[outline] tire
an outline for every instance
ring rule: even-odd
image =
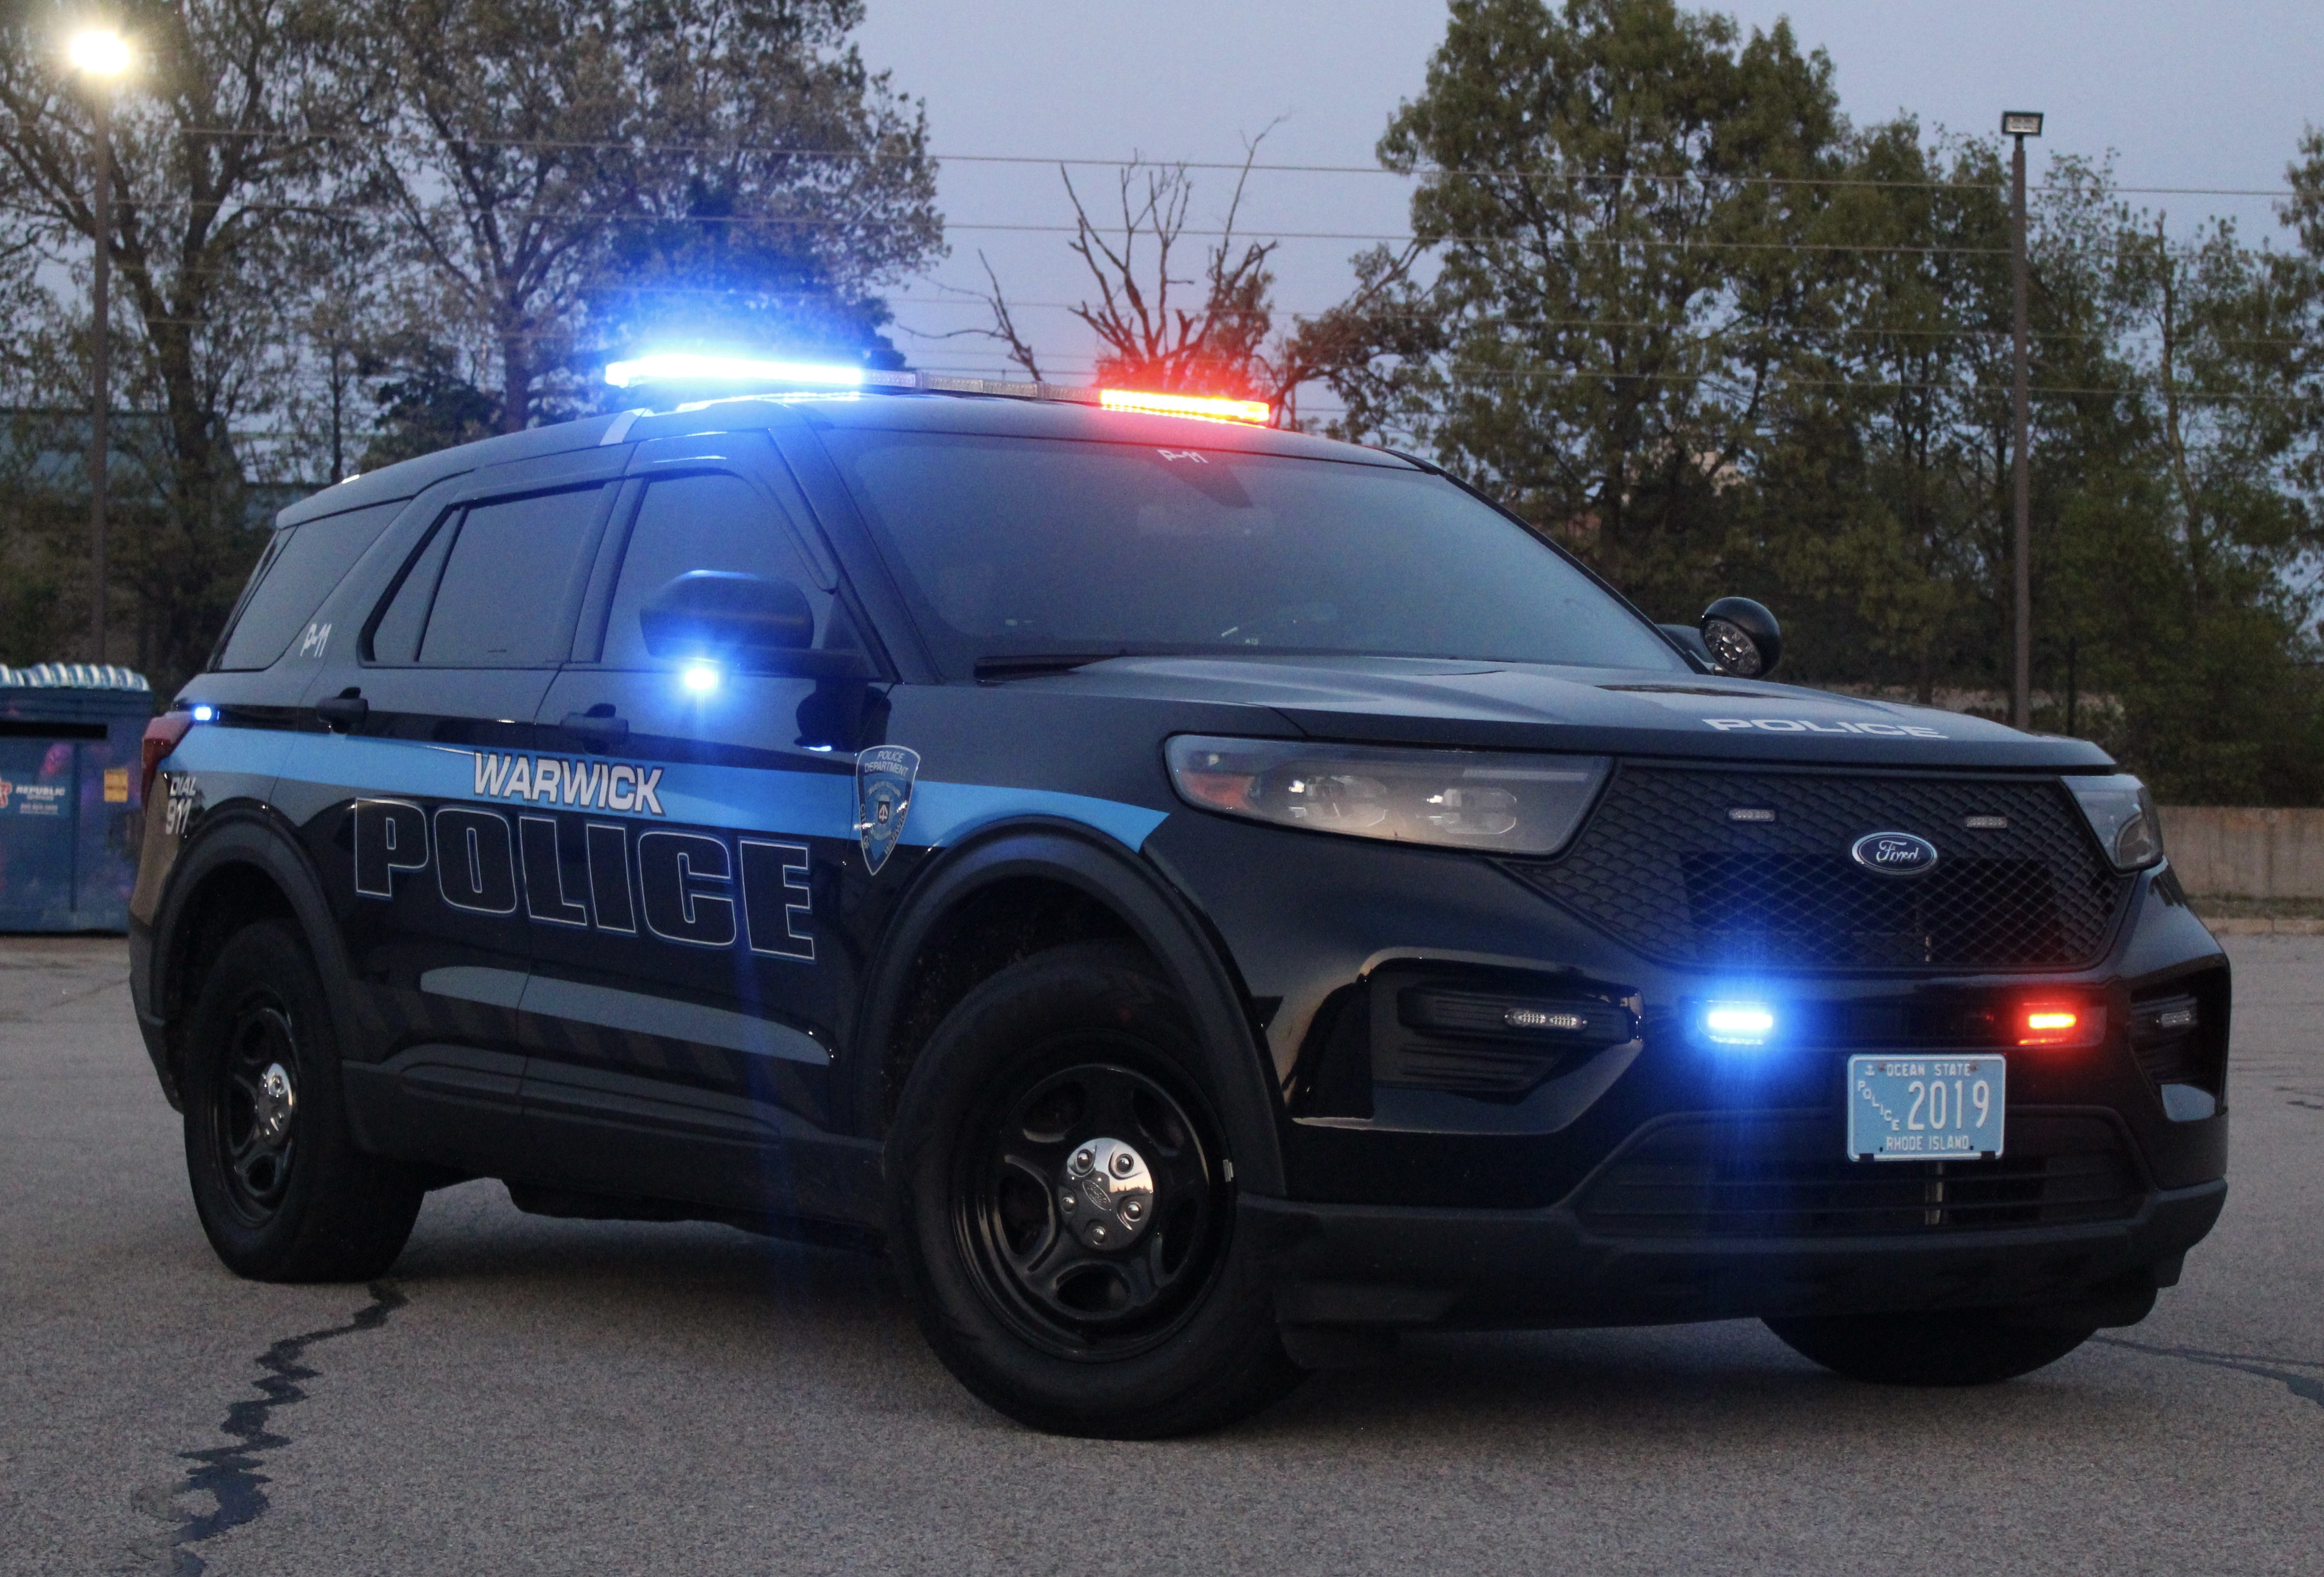
[[[201,981],[190,1018],[182,1068],[185,1142],[191,1191],[200,1222],[220,1259],[240,1277],[278,1282],[361,1281],[378,1277],[397,1259],[410,1233],[425,1191],[416,1173],[355,1148],[345,1117],[337,1040],[318,973],[293,927],[270,920],[244,928],[226,942]]]
[[[1804,1357],[1848,1379],[1875,1384],[1926,1388],[1978,1386],[2001,1382],[2039,1370],[2071,1352],[2096,1333],[2097,1326],[2049,1327],[2012,1322],[2006,1312],[1972,1311],[1960,1313],[1772,1319],[1764,1322],[1780,1340]]]
[[[1045,951],[982,982],[939,1025],[910,1073],[888,1141],[890,1248],[909,1304],[936,1356],[970,1391],[1010,1418],[1049,1434],[1147,1440],[1213,1428],[1257,1412],[1290,1392],[1305,1376],[1287,1358],[1250,1245],[1236,1234],[1229,1160],[1189,1013],[1134,948],[1106,943]]]

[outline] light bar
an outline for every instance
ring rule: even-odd
[[[1099,401],[1103,409],[1264,424],[1271,420],[1271,407],[1265,401],[1104,389],[1100,392]]]
[[[862,370],[857,367],[753,359],[706,354],[654,353],[632,360],[609,363],[604,370],[604,381],[613,387],[626,388],[642,383],[712,383],[740,384],[784,383],[836,387],[860,387],[864,381]]]
[[[789,387],[955,393],[1092,404],[1111,410],[1268,425],[1274,413],[1267,401],[1161,392],[1059,385],[1043,383],[962,377],[920,371],[891,371],[695,352],[656,352],[607,364],[603,376],[609,386],[626,389],[638,385],[722,385],[738,394]]]

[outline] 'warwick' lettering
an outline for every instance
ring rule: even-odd
[[[474,756],[474,796],[584,809],[659,816],[665,815],[658,792],[664,769],[587,760],[478,752]]]

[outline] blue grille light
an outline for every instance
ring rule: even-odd
[[[217,715],[215,708],[208,704],[197,704],[191,707],[192,720],[197,723],[208,723],[213,721]]]
[[[1709,1039],[1722,1046],[1754,1047],[1765,1045],[1775,1031],[1776,1018],[1771,1007],[1765,1003],[1748,1001],[1720,1001],[1709,1004],[1702,1016],[1702,1030]]]
[[[706,664],[695,664],[683,670],[681,682],[687,691],[696,696],[708,696],[719,687],[721,677],[717,668]]]
[[[708,354],[665,352],[608,364],[604,370],[604,381],[613,387],[626,388],[641,383],[804,384],[824,387],[857,387],[862,383],[862,371],[856,367],[766,360]]]

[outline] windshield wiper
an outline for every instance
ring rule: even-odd
[[[973,678],[984,683],[1069,672],[1088,665],[1128,655],[1126,649],[1098,652],[1069,653],[1008,653],[982,656],[973,660]]]

